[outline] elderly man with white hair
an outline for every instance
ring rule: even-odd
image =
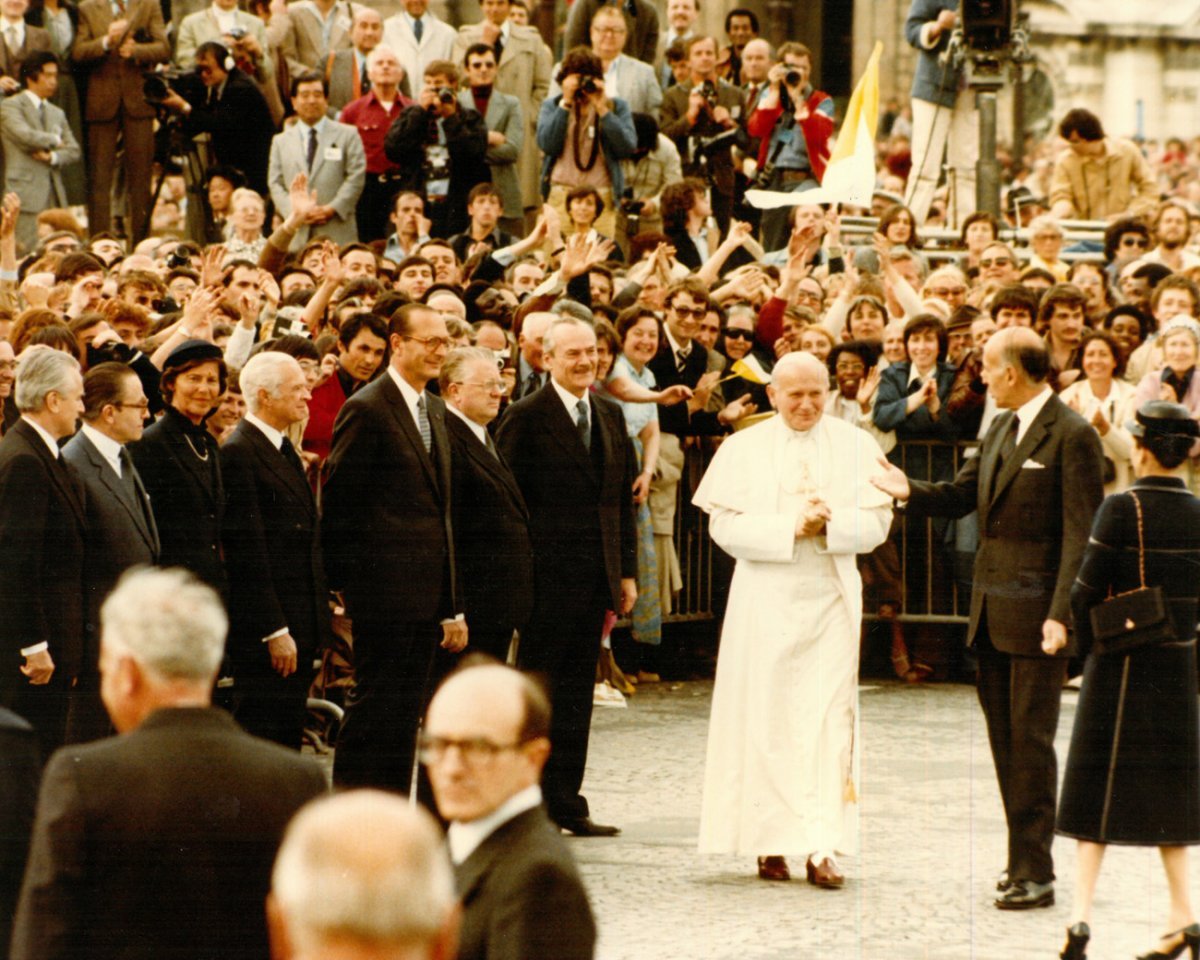
[[[460,912],[455,897],[452,874],[440,832],[430,814],[395,795],[375,790],[356,790],[311,802],[298,813],[288,828],[275,863],[267,910],[274,959],[286,960],[454,960]]]
[[[855,558],[885,542],[892,516],[891,501],[869,482],[881,453],[877,441],[865,431],[824,412],[829,376],[825,365],[807,353],[789,353],[776,364],[768,394],[779,415],[725,439],[696,492],[693,503],[709,514],[712,538],[737,560],[721,640],[709,733],[699,844],[702,853],[757,854],[759,876],[770,881],[790,879],[785,854],[807,854],[807,880],[817,886],[836,889],[845,883],[835,854],[854,853],[857,841],[857,678],[862,589]]]
[[[228,621],[216,592],[186,571],[143,568],[126,573],[102,608],[101,695],[119,736],[59,750],[48,762],[41,787],[31,849],[14,927],[12,960],[220,957],[224,960],[258,960],[269,955],[263,903],[268,891],[272,861],[288,821],[303,804],[326,790],[325,775],[314,762],[244,733],[226,712],[211,706],[211,694],[224,649]]]
[[[58,441],[71,436],[83,411],[83,381],[77,360],[43,345],[26,349],[18,360],[15,400],[21,416],[0,443],[0,583],[0,703],[26,718],[37,731],[44,754],[63,744],[73,681],[83,669],[84,635],[84,565],[85,507],[80,481],[73,467],[61,457]]]
[[[328,594],[324,579],[317,507],[300,458],[287,435],[288,427],[307,418],[310,394],[303,369],[293,356],[266,350],[250,358],[239,377],[248,412],[219,452],[227,507],[222,543],[229,580],[230,637],[228,651],[235,680],[236,717],[247,731],[298,750],[300,746],[313,661],[329,629]]]

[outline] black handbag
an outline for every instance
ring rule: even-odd
[[[1138,529],[1138,557],[1140,587],[1111,596],[1091,609],[1090,617],[1096,652],[1101,655],[1114,655],[1125,654],[1144,647],[1177,641],[1172,622],[1168,616],[1164,597],[1160,587],[1147,587],[1145,582],[1143,517],[1140,502],[1134,492],[1128,492],[1135,505]]]

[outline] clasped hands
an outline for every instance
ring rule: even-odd
[[[809,497],[796,522],[795,539],[824,535],[827,523],[831,520],[831,509],[820,497],[814,495]]]

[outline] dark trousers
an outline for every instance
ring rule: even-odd
[[[58,675],[57,670],[48,684],[42,685],[31,685],[22,674],[16,674],[20,678],[0,695],[0,703],[27,720],[36,733],[42,757],[47,758],[66,742],[66,731],[72,691],[70,679]]]
[[[541,674],[546,682],[552,705],[551,756],[543,772],[542,786],[548,811],[552,819],[559,821],[589,816],[588,803],[581,793],[587,757],[597,661],[606,613],[612,603],[607,585],[598,578],[590,589],[581,584],[576,590],[563,590],[558,602],[546,597],[540,598],[530,624],[522,634],[518,651],[518,665],[521,670]]]
[[[312,680],[314,655],[311,649],[298,651],[296,672],[284,678],[271,668],[265,642],[261,650],[262,662],[235,666],[234,717],[248,733],[299,751],[302,745],[304,724],[307,717],[307,696]]]
[[[474,623],[468,617],[468,646],[465,652],[474,652],[486,654],[502,663],[506,662],[514,631],[512,626],[505,627],[490,623]]]
[[[356,210],[356,219],[360,241],[365,243],[386,237],[392,229],[389,220],[393,207],[393,201],[400,188],[399,180],[380,181],[379,175],[368,173]]]
[[[1051,849],[1056,812],[1057,768],[1054,740],[1058,723],[1062,687],[1066,679],[1067,660],[1062,658],[1013,656],[997,651],[984,634],[976,643],[979,664],[978,697],[985,716],[991,750],[1005,812],[1009,842],[1007,870],[1010,878],[1045,883],[1055,879]]]
[[[447,658],[437,656],[443,628],[437,623],[370,623],[353,621],[354,685],[347,697],[346,712],[337,744],[334,766],[334,784],[343,787],[374,787],[408,794],[411,790],[418,728],[437,681],[450,665]]]
[[[91,742],[113,735],[115,731],[100,695],[100,675],[81,675],[76,681],[71,693],[66,724],[65,742],[69,744]]]

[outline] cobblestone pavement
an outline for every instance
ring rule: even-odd
[[[861,792],[861,856],[841,860],[848,881],[843,891],[821,891],[803,882],[803,862],[790,864],[801,880],[771,884],[758,880],[749,858],[699,856],[696,852],[703,762],[712,683],[693,682],[643,686],[624,709],[596,708],[585,789],[596,821],[622,826],[619,838],[571,840],[589,889],[601,931],[600,960],[742,960],[842,958],[1019,960],[1059,956],[1074,884],[1074,841],[1056,839],[1057,906],[1009,914],[991,907],[995,876],[1004,865],[1004,822],[982,718],[972,687],[955,683],[913,687],[889,682],[866,684],[861,691],[863,755]],[[1156,850],[1111,848],[1101,873],[1092,925],[1091,959],[1128,958],[1151,948],[1166,918],[1166,888]],[[1065,691],[1057,745],[1061,767],[1066,754],[1077,694]]]

